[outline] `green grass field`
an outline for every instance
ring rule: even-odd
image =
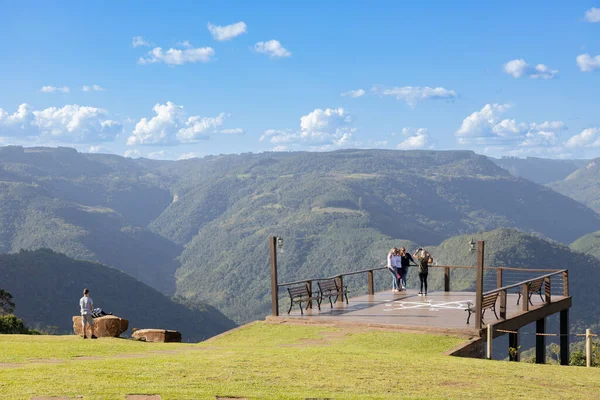
[[[0,335],[0,399],[29,399],[33,396],[81,396],[85,399],[124,399],[127,394],[159,394],[164,399],[213,399],[217,396],[245,397],[257,399],[286,398],[296,399],[313,398],[445,399],[449,398],[494,399],[534,398],[557,399],[587,399],[600,398],[600,369],[479,360],[444,356],[444,352],[463,342],[461,338],[398,332],[348,330],[319,326],[299,326],[256,323],[209,341],[198,344],[153,344],[121,339],[84,340],[75,336],[40,336]]]

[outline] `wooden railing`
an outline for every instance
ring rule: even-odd
[[[568,270],[542,269],[532,269],[508,267],[502,267],[486,266],[483,270],[496,270],[496,289],[486,292],[480,294],[482,296],[500,291],[500,318],[506,318],[506,303],[507,293],[509,289],[521,287],[523,299],[523,310],[527,311],[529,306],[528,297],[528,285],[535,280],[541,279],[545,279],[545,300],[549,303],[551,298],[550,289],[550,277],[561,274],[563,281],[563,296],[569,297],[568,276]],[[367,274],[367,287],[369,295],[375,295],[374,271],[386,270],[387,266],[343,273],[328,277],[305,279],[289,282],[277,283],[277,289],[294,285],[305,284],[309,292],[313,294],[313,282],[335,279],[339,287],[343,287],[344,278],[350,276],[363,274]],[[530,273],[541,272],[539,273],[548,272],[548,274],[539,276],[510,285],[503,286],[504,271],[514,271]],[[450,292],[451,269],[469,269],[476,270],[477,266],[444,266],[430,265],[429,269],[443,269],[444,273],[444,291]],[[275,298],[277,291],[273,294],[274,300],[278,302]],[[309,308],[312,308],[312,302],[309,302]],[[338,297],[338,300],[343,300]]]

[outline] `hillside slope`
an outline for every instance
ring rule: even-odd
[[[594,159],[581,168],[571,174],[563,180],[548,184],[549,187],[556,191],[572,198],[600,213],[600,159]]]
[[[583,236],[575,241],[569,246],[572,250],[580,252],[589,254],[599,259],[600,259],[600,230]]]
[[[495,164],[508,171],[515,176],[522,177],[536,183],[543,185],[564,179],[578,169],[585,166],[590,160],[582,160],[578,159],[574,160],[548,159],[533,157],[522,158],[512,157],[503,157],[499,159],[490,158]]]
[[[117,270],[94,262],[77,261],[49,250],[42,249],[35,251],[23,251],[16,254],[0,254],[0,265],[1,287],[7,290],[13,295],[16,306],[15,313],[31,327],[57,326],[60,331],[72,332],[72,316],[80,314],[78,302],[83,288],[88,286],[96,306],[130,321],[129,328],[159,328],[180,330],[185,341],[197,341],[210,337],[234,327],[235,324],[214,308],[198,302],[192,309],[177,303],[156,290]]]

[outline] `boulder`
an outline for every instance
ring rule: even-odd
[[[182,336],[180,332],[174,330],[152,329],[141,329],[134,332],[133,331],[132,338],[139,340],[150,342],[181,342]]]
[[[123,319],[112,315],[94,318],[94,334],[98,337],[118,337],[128,329],[128,320]],[[76,335],[82,335],[82,320],[81,316],[73,316],[73,328]]]

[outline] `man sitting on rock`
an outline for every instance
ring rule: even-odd
[[[87,339],[86,332],[86,325],[90,326],[91,335],[91,339],[98,339],[94,334],[94,323],[92,315],[93,307],[93,300],[89,296],[89,290],[85,287],[83,291],[83,296],[80,300],[80,309],[82,318],[83,332],[83,339]]]

